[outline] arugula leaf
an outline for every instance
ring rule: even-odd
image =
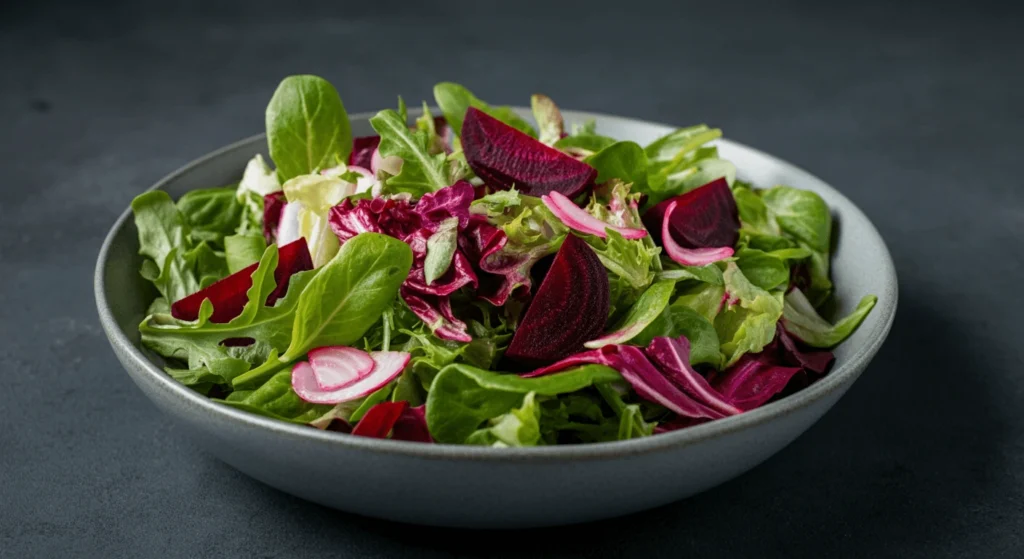
[[[250,338],[258,340],[265,352],[282,351],[290,342],[294,311],[301,292],[314,275],[313,271],[301,272],[291,277],[287,294],[272,307],[265,306],[265,301],[276,285],[273,274],[278,260],[277,245],[270,245],[265,252],[252,276],[253,283],[247,294],[248,300],[241,314],[226,324],[208,322],[214,308],[209,300],[204,301],[196,322],[180,321],[166,314],[156,314],[146,317],[139,328],[143,344],[164,357],[184,361],[192,372],[179,371],[171,374],[187,384],[209,382],[223,384],[249,370],[253,356],[232,355],[228,348],[222,345],[227,339]]]
[[[684,335],[690,343],[690,363],[694,365],[702,363],[707,363],[717,368],[721,366],[723,359],[720,349],[720,343],[717,332],[712,324],[706,317],[695,310],[684,304],[672,304],[667,307],[653,322],[632,340],[633,344],[639,346],[648,346],[655,337],[664,337],[677,338]]]
[[[244,235],[230,235],[223,238],[228,273],[235,273],[259,261],[265,251],[267,245],[265,239],[262,235],[253,233]]]
[[[773,294],[751,283],[743,274],[735,262],[729,262],[724,273],[726,288],[731,303],[714,318],[714,325],[721,342],[721,350],[725,357],[725,367],[729,367],[745,354],[759,352],[774,339],[777,322],[782,315],[782,293]]]
[[[621,375],[613,369],[599,365],[586,365],[555,374],[534,378],[523,378],[516,375],[499,373],[459,364],[454,364],[446,367],[437,374],[430,387],[426,404],[426,417],[430,433],[438,443],[464,443],[484,422],[508,413],[513,409],[522,406],[526,395],[532,392],[539,396],[552,396],[574,392],[596,384],[622,381]]]
[[[195,190],[188,192],[179,199],[176,206],[179,212],[185,217],[190,229],[191,239],[195,242],[205,241],[213,247],[224,248],[224,237],[233,234],[241,223],[243,207],[236,196],[236,187],[230,186]]]
[[[293,390],[291,386],[291,370],[279,372],[257,389],[249,391],[236,391],[223,400],[214,400],[226,405],[275,419],[301,424],[307,424],[328,412],[331,406],[313,404],[303,401]]]
[[[556,104],[549,97],[539,94],[535,94],[531,96],[531,107],[534,117],[538,124],[539,132],[539,140],[543,143],[550,146],[556,143],[561,137],[564,131],[564,124],[562,116]]]
[[[785,296],[783,316],[783,324],[787,331],[811,347],[824,348],[832,348],[839,344],[851,335],[858,328],[877,302],[877,297],[873,295],[863,297],[853,312],[833,325],[821,317],[807,298],[799,289],[794,289]]]
[[[300,175],[314,173],[333,166],[338,162],[347,160],[353,145],[349,120],[343,104],[334,86],[322,78],[310,75],[297,75],[285,78],[279,85],[266,109],[266,129],[270,154],[276,165],[278,178],[282,182]]]
[[[189,240],[190,232],[186,219],[177,208],[167,193],[162,191],[151,191],[138,196],[131,202],[140,243],[139,253],[148,259],[143,264],[141,271],[143,277],[152,282],[163,297],[169,301],[176,301],[200,289],[200,285],[185,255],[191,244]]]
[[[503,106],[492,107],[476,97],[466,88],[458,84],[450,82],[441,82],[434,86],[434,95],[436,103],[444,115],[447,122],[460,137],[464,117],[469,107],[474,107],[507,124],[535,138],[537,137],[537,133],[529,123],[517,115],[511,108]]]
[[[675,288],[675,281],[664,280],[651,285],[632,306],[624,317],[607,333],[596,340],[588,341],[584,345],[589,348],[597,348],[612,344],[622,344],[631,340],[640,333],[659,317],[668,305]]]
[[[524,398],[521,405],[500,416],[490,419],[488,427],[473,432],[466,440],[465,444],[501,447],[512,447],[535,446],[541,441],[540,421],[541,415],[541,409],[536,400],[536,392],[528,392]]]
[[[586,158],[585,162],[595,168],[598,172],[597,183],[602,183],[611,179],[619,179],[634,185],[633,190],[637,192],[642,192],[646,191],[648,161],[645,152],[637,143],[630,141],[619,141],[607,146],[597,153]]]
[[[424,265],[425,283],[430,286],[434,281],[444,275],[451,265],[456,248],[459,221],[459,217],[450,217],[440,223],[437,230],[428,238]]]
[[[450,185],[446,167],[446,156],[442,153],[431,155],[430,150],[431,139],[423,130],[411,131],[404,120],[394,110],[383,110],[369,120],[381,138],[378,149],[383,157],[396,156],[402,159],[401,171],[397,175],[389,177],[385,180],[385,185],[395,192],[408,192],[416,196],[442,189]]]

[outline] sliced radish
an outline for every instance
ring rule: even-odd
[[[278,245],[283,246],[297,240],[301,237],[299,225],[299,215],[302,209],[302,205],[297,202],[285,203],[282,210],[276,236]]]
[[[602,238],[607,238],[606,229],[612,229],[619,233],[626,239],[639,239],[647,236],[647,231],[643,229],[613,226],[593,216],[575,204],[566,195],[553,191],[540,197],[544,203],[558,219],[570,228],[583,233],[592,234]]]
[[[391,175],[396,175],[400,173],[403,161],[399,156],[393,156],[383,157],[378,149],[374,149],[371,159],[371,167],[372,175],[375,176],[382,170]]]
[[[409,362],[411,355],[406,352],[383,351],[369,353],[374,362],[374,367],[371,372],[336,390],[323,390],[318,384],[313,367],[307,362],[301,362],[295,365],[292,371],[292,386],[297,395],[304,401],[319,404],[335,404],[363,397],[377,390],[398,376]]]
[[[340,346],[318,348],[310,351],[308,355],[310,364],[313,369],[314,377],[320,389],[327,391],[340,389],[366,376],[373,370],[375,363],[368,353],[356,348]]]
[[[673,201],[666,210],[662,224],[662,240],[663,246],[670,258],[677,263],[688,266],[701,266],[716,262],[732,256],[734,252],[732,247],[705,248],[691,249],[685,248],[678,244],[672,237],[671,218],[678,205],[678,201]]]

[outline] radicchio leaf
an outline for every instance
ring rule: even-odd
[[[380,143],[380,136],[374,135],[353,138],[353,149],[349,156],[348,165],[362,167],[368,169],[371,167],[371,159],[374,152],[378,147]]]

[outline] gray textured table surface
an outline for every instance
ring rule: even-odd
[[[0,341],[0,557],[254,557],[518,555],[541,553],[587,556],[1020,557],[1024,545],[1024,391],[1021,294],[1024,199],[1020,181],[1024,40],[1020,39],[1021,9],[960,6],[823,8],[815,3],[776,8],[736,1],[636,11],[636,3],[574,9],[518,4],[491,17],[472,1],[417,8],[283,2],[221,8],[207,1],[152,9],[128,2],[81,7],[17,1],[0,6]],[[533,90],[544,90],[564,106],[681,124],[711,122],[732,137],[792,160],[838,186],[872,218],[888,242],[900,273],[901,305],[890,339],[868,371],[832,412],[794,444],[753,472],[701,496],[647,513],[589,526],[511,534],[424,529],[368,520],[311,505],[251,481],[197,449],[144,399],[117,364],[98,326],[90,284],[95,255],[105,231],[134,195],[174,168],[223,144],[261,130],[264,105],[282,75],[317,72],[337,83],[350,112],[392,105],[396,93],[416,102],[441,78],[464,82],[487,100],[522,103]]]

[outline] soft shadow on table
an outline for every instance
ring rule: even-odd
[[[990,481],[1002,466],[998,450],[1005,433],[1004,423],[990,405],[984,373],[988,368],[981,344],[971,344],[968,336],[923,299],[910,292],[903,296],[894,329],[880,354],[850,392],[816,426],[774,458],[749,473],[704,494],[648,512],[585,525],[523,531],[473,531],[410,526],[359,517],[307,503],[271,489],[257,493],[268,501],[255,506],[281,508],[300,515],[308,537],[351,539],[354,531],[367,539],[406,546],[415,551],[464,554],[594,556],[690,555],[696,553],[745,557],[771,555],[842,555],[850,542],[857,539],[860,554],[872,550],[889,557],[927,542],[955,541],[970,528],[958,521],[958,512],[984,503]]]

